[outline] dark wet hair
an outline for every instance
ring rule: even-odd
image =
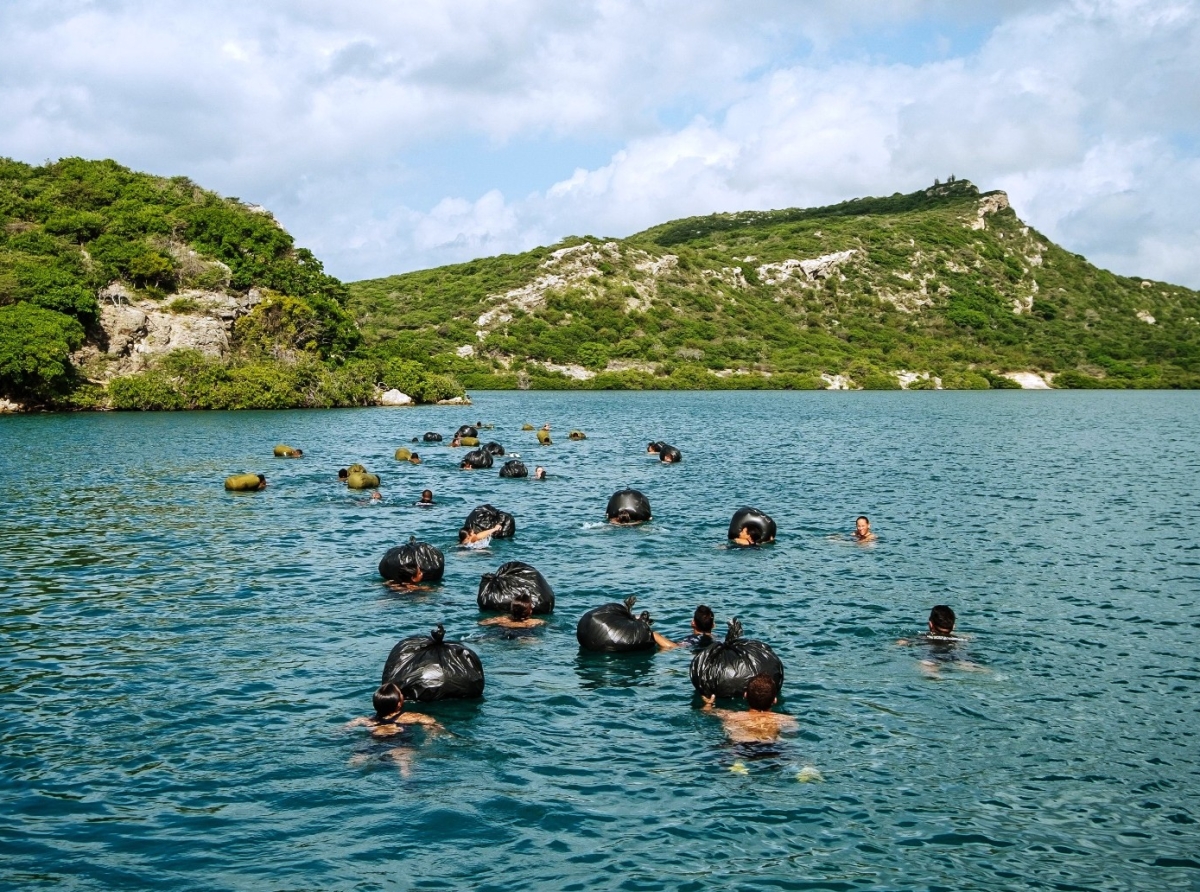
[[[382,719],[403,708],[404,697],[400,688],[393,682],[388,682],[379,687],[373,695],[373,704],[377,718]]]
[[[858,520],[862,520],[867,521],[868,525],[870,524],[870,521],[868,517],[864,515],[861,515],[856,518],[856,524]]]
[[[528,592],[522,592],[514,595],[510,604],[510,615],[514,620],[521,621],[528,619],[532,614],[533,605],[532,598]]]
[[[299,448],[295,448],[293,451],[294,455],[298,456],[303,455],[303,450]]]
[[[409,457],[409,461],[420,460],[419,454],[415,452],[411,452]]]
[[[647,444],[647,452],[652,453],[659,453],[661,450],[661,445],[658,441],[653,441]]]
[[[465,528],[463,528],[458,531],[458,542],[461,543],[465,542],[470,532]]]
[[[748,684],[745,693],[745,699],[751,709],[763,711],[768,710],[775,702],[778,692],[778,688],[772,676],[765,674],[759,674],[752,678]]]
[[[428,489],[422,491],[421,496],[421,500],[424,501],[432,502],[433,498],[433,492]]]
[[[260,473],[256,475],[260,485],[261,486],[266,484],[266,479],[264,475]]]
[[[693,622],[698,632],[711,633],[713,629],[715,619],[713,611],[706,605],[701,604],[697,607],[694,613]]]
[[[614,518],[621,523],[629,523],[633,521],[633,516],[631,511],[626,508],[620,508]]]
[[[953,631],[956,620],[956,616],[953,610],[949,606],[943,605],[937,605],[932,608],[929,617],[929,622],[935,630],[940,630],[948,632]]]
[[[346,479],[349,473],[347,468],[343,468],[338,470],[338,479]]]

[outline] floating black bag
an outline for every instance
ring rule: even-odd
[[[647,521],[651,519],[651,511],[649,501],[641,492],[631,489],[627,489],[616,492],[611,496],[606,509],[608,519],[617,519],[624,523]]]
[[[511,538],[515,533],[515,520],[511,514],[495,508],[489,504],[483,504],[472,510],[465,520],[462,528],[473,533],[478,533],[498,525],[501,528],[492,535],[497,538]]]
[[[460,464],[464,468],[485,469],[493,467],[493,458],[491,454],[481,449],[476,449],[467,453]]]
[[[480,610],[509,612],[514,597],[520,594],[528,594],[532,601],[532,613],[537,614],[547,614],[553,612],[555,601],[554,592],[542,574],[531,565],[517,560],[501,565],[495,572],[483,575],[478,588],[477,603]]]
[[[500,469],[499,476],[503,478],[522,478],[528,476],[528,471],[526,466],[518,459],[509,459]]]
[[[441,434],[434,432],[426,432],[423,436],[423,441],[429,443],[440,442],[444,439]]]
[[[783,665],[770,646],[760,641],[741,637],[742,629],[740,621],[735,618],[729,622],[729,628],[725,640],[697,652],[690,665],[690,678],[695,689],[704,696],[715,695],[722,698],[742,698],[751,679],[760,674],[767,674],[773,678],[777,689],[781,688],[784,676]]]
[[[419,582],[435,582],[440,581],[444,573],[445,562],[443,553],[433,545],[417,541],[414,536],[408,543],[389,549],[381,560],[379,566],[379,573],[383,578],[404,584],[413,584]]]
[[[383,671],[381,685],[393,682],[400,688],[406,700],[425,702],[454,698],[475,698],[482,695],[485,683],[482,665],[478,655],[460,642],[444,641],[444,627],[440,624],[427,636],[417,636],[404,639],[394,646],[388,657]]]
[[[483,450],[494,456],[502,456],[506,453],[504,447],[500,444],[493,441],[487,443],[482,446]]]
[[[476,427],[466,424],[464,424],[458,428],[453,437],[461,439],[465,437],[474,438],[478,438],[478,431]]]
[[[587,612],[580,619],[577,625],[577,639],[581,647],[587,650],[602,652],[626,652],[650,650],[656,647],[650,625],[652,620],[646,611],[635,617],[631,610],[637,599],[631,596],[622,603],[608,603]]]
[[[680,450],[673,446],[663,443],[659,451],[659,458],[660,462],[669,463],[677,463],[681,461],[682,457]]]
[[[734,514],[728,529],[728,540],[735,540],[743,528],[748,528],[751,532],[751,538],[760,543],[771,542],[776,538],[776,524],[771,517],[758,509],[753,507],[742,507]]]

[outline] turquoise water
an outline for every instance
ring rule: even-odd
[[[317,412],[74,415],[0,419],[3,557],[0,570],[0,885],[7,888],[338,889],[1200,889],[1199,855],[1200,393],[983,393],[478,394],[475,407]],[[609,658],[579,654],[573,625],[586,608],[631,594],[655,616],[658,630],[682,637],[698,601],[776,647],[788,670],[780,708],[799,718],[801,732],[776,754],[756,761],[725,744],[719,721],[695,707],[682,652]],[[480,653],[488,679],[483,701],[426,706],[454,736],[411,739],[405,772],[349,720],[365,714],[391,644],[440,623]],[[474,599],[479,576],[511,558],[533,562],[557,590],[557,609],[545,631],[520,642],[482,634]],[[492,437],[552,474],[542,483],[454,469],[462,451],[420,444],[423,466],[395,463],[392,451],[428,429],[446,433],[479,418],[496,424]],[[930,679],[896,638],[920,631],[933,603],[953,605],[981,673],[949,669]],[[430,593],[395,594],[375,574],[380,555],[413,534],[447,551],[445,584]],[[457,552],[454,533],[470,509],[485,500],[516,515],[517,537],[481,552]],[[724,549],[727,519],[743,503],[762,507],[779,523],[779,543],[757,551]],[[606,497],[628,484],[649,495],[656,520],[638,529],[602,525]],[[334,483],[336,468],[357,460],[383,476],[384,503],[374,505]],[[224,493],[221,479],[241,470],[267,473],[271,487],[253,494]],[[684,463],[665,466],[643,455],[646,441],[662,438],[682,448]],[[857,513],[869,514],[880,541],[870,548],[847,541]],[[556,445],[539,449],[521,423],[553,422]],[[271,459],[277,441],[305,448],[303,461]],[[436,491],[437,509],[409,506],[425,486]],[[570,427],[587,430],[587,441],[567,442]]]

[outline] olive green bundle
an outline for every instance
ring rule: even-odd
[[[551,445],[552,443],[550,432],[544,429],[539,429],[537,432],[537,438],[540,445]]]
[[[479,439],[476,437],[465,436],[467,437],[461,437],[459,441],[462,446],[469,447],[477,447],[479,444]]]
[[[236,491],[249,491],[258,490],[264,482],[258,474],[247,473],[228,476],[225,480],[224,484],[225,490]]]
[[[571,430],[568,435],[570,440],[583,440],[587,439],[586,435],[583,431],[579,430]]]
[[[521,431],[529,431],[534,430],[534,425],[527,423],[522,425]]]
[[[348,473],[351,474],[358,473],[363,474],[367,473],[367,469],[361,464],[356,463],[351,465],[347,469]]]
[[[274,447],[273,453],[275,457],[281,457],[290,458],[297,457],[297,450],[290,446],[285,444],[279,444]]]
[[[364,472],[353,472],[348,475],[346,482],[347,488],[360,490],[364,489],[377,488],[380,484],[380,479],[378,475],[368,473]]]
[[[395,459],[401,461],[407,461],[411,459],[412,452],[407,447],[401,447],[396,450],[395,455]]]

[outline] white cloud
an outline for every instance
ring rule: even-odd
[[[356,278],[528,247],[573,233],[622,235],[678,216],[724,210],[818,204],[915,188],[949,172],[1010,191],[1019,214],[1069,247],[1120,270],[1200,285],[1200,257],[1194,257],[1200,131],[1200,28],[1197,3],[1166,0],[978,0],[855,0],[851,2],[603,0],[567,4],[546,0],[465,0],[456,4],[302,3],[155,3],[148,0],[17,2],[0,6],[6,53],[0,56],[0,153],[34,162],[71,154],[113,158],[138,169],[189,176],[209,187],[267,205],[341,277]],[[584,165],[569,178],[539,172],[533,160],[464,191],[438,185],[431,162],[441,146],[467,144],[480,154],[512,145],[619,146],[604,165]]]

